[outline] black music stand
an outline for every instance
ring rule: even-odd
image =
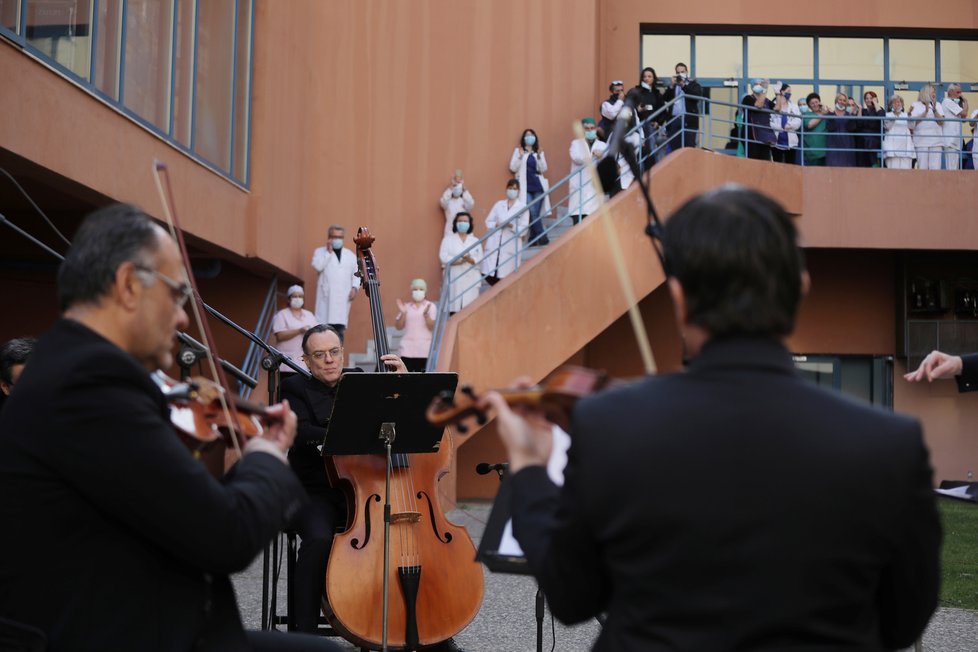
[[[393,454],[433,453],[437,451],[443,434],[443,427],[432,425],[425,417],[426,409],[435,397],[446,392],[453,396],[458,380],[456,373],[352,373],[341,375],[322,449],[323,455],[352,455],[381,454],[387,457],[384,514],[384,582],[382,651],[388,651],[389,557],[391,512],[390,503],[390,482]],[[415,630],[412,635],[410,623],[407,636],[409,648],[417,634]]]

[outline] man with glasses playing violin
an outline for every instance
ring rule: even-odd
[[[286,463],[286,452],[294,439],[296,418],[286,404],[269,407],[265,432],[249,441],[238,464],[218,482],[176,437],[165,398],[149,372],[171,367],[175,332],[189,323],[183,306],[191,295],[176,242],[134,206],[111,205],[86,218],[58,274],[58,294],[64,317],[39,341],[0,418],[0,519],[6,526],[0,545],[0,615],[6,625],[46,637],[50,650],[228,650],[335,650],[335,645],[317,638],[268,632],[244,632],[228,574],[243,570],[300,508],[304,492]]]

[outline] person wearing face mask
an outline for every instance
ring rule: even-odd
[[[551,210],[549,197],[536,201],[549,190],[549,184],[543,175],[548,169],[546,158],[534,129],[524,129],[518,145],[514,150],[509,165],[510,171],[514,173],[520,184],[519,200],[529,207],[530,221],[529,246],[542,246],[550,243],[543,231],[541,215],[548,215]]]
[[[827,107],[821,103],[821,99],[819,95],[813,92],[806,97],[806,102],[809,112],[805,117],[803,126],[804,166],[825,166],[826,150],[826,137],[827,121],[819,117],[827,114]]]
[[[639,82],[631,91],[638,94],[638,115],[639,121],[644,123],[651,115],[663,105],[662,96],[657,86],[658,80],[655,70],[649,66],[642,70]],[[655,148],[655,140],[658,134],[660,119],[645,124],[643,143],[643,151],[642,160],[645,167],[654,164],[654,159],[650,158]]]
[[[301,345],[302,337],[307,330],[319,323],[314,314],[304,308],[304,289],[299,285],[292,285],[287,290],[288,306],[277,312],[272,320],[272,331],[274,335],[276,348],[286,357],[304,368]],[[282,364],[279,370],[282,378],[295,373],[288,365]]]
[[[475,204],[473,196],[465,186],[461,170],[457,169],[448,186],[441,195],[440,204],[444,212],[445,223],[443,237],[452,234],[452,225],[456,214],[465,211],[471,211]]]
[[[427,285],[425,279],[417,278],[411,281],[411,300],[406,303],[397,298],[398,312],[395,317],[395,327],[403,332],[400,342],[399,353],[409,372],[425,372],[437,310],[434,303],[426,299]]]
[[[603,138],[606,142],[610,141],[617,117],[624,105],[625,94],[623,81],[619,80],[614,80],[609,85],[610,96],[601,104],[600,109],[601,118],[598,127],[599,137]]]
[[[902,97],[898,95],[893,95],[888,102],[888,110],[884,124],[886,135],[882,143],[884,159],[887,168],[898,169],[911,169],[916,155],[913,143],[911,123],[905,110]]]
[[[961,168],[961,156],[964,133],[964,124],[963,120],[968,114],[968,101],[962,93],[959,84],[953,83],[948,86],[948,90],[942,102],[941,107],[946,118],[943,125],[944,144],[943,142],[944,166],[946,170],[956,170]]]
[[[933,85],[925,84],[919,92],[918,99],[911,105],[910,117],[919,119],[912,122],[914,144],[917,156],[918,169],[925,170],[940,170],[943,151],[944,137],[942,128],[944,115],[942,105],[936,102],[936,91]]]
[[[506,186],[506,198],[496,202],[485,220],[485,224],[488,231],[500,228],[497,232],[491,234],[486,241],[485,255],[482,261],[482,272],[491,286],[517,269],[527,231],[529,216],[524,204],[519,200],[520,184],[517,179],[509,179]]]
[[[329,245],[314,250],[311,266],[319,273],[317,287],[316,304],[314,310],[317,322],[328,324],[336,330],[342,339],[346,329],[351,303],[360,285],[357,275],[358,269],[356,257],[353,251],[344,247],[345,229],[338,225],[331,225],[328,230]]]
[[[763,79],[755,79],[752,83],[749,94],[745,95],[741,102],[744,106],[745,120],[745,146],[747,157],[751,159],[771,161],[771,146],[777,141],[774,132],[771,128],[771,112],[774,108],[774,103],[767,98],[768,81]]]
[[[453,222],[452,233],[443,239],[440,247],[439,256],[442,266],[450,265],[448,280],[450,293],[449,314],[454,314],[478,298],[482,277],[478,266],[483,258],[483,250],[472,230],[473,223],[471,215],[467,212],[458,213]]]
[[[670,138],[668,148],[670,152],[685,147],[695,147],[699,125],[699,99],[694,99],[703,96],[703,91],[699,83],[689,75],[688,68],[685,63],[677,63],[675,67],[675,74],[671,81],[670,87],[666,90],[663,96],[663,102],[668,103],[674,99],[679,98],[672,106],[670,115],[666,124],[667,133]],[[678,136],[681,131],[683,136]]]
[[[799,109],[791,100],[791,87],[787,84],[778,82],[775,87],[778,89],[773,109],[776,112],[770,115],[769,123],[776,139],[771,149],[772,157],[775,162],[782,162],[792,164],[798,164],[796,157],[798,142],[798,135],[802,122]]]
[[[880,106],[877,94],[872,91],[866,91],[863,96],[864,100],[864,106],[861,111],[861,115],[865,118],[877,118],[877,120],[864,119],[858,121],[861,135],[857,139],[857,143],[861,150],[857,155],[857,162],[860,167],[880,167],[881,135],[883,131],[882,123],[887,112]]]
[[[595,122],[593,118],[588,117],[581,120],[585,138],[573,140],[568,151],[571,160],[570,177],[568,183],[568,212],[574,224],[579,223],[583,218],[597,210],[599,205],[597,195],[598,191],[593,185],[591,177],[586,168],[589,161],[597,161],[604,153],[607,147],[606,143],[598,138]]]
[[[835,110],[827,115],[825,120],[827,141],[826,166],[843,167],[856,167],[856,142],[854,134],[860,129],[858,121],[850,119],[852,115],[848,96],[844,93],[837,93],[835,101]]]

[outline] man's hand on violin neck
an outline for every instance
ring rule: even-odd
[[[553,444],[552,425],[544,418],[543,411],[538,408],[521,406],[511,409],[507,402],[498,392],[490,391],[485,394],[479,406],[483,409],[491,408],[496,414],[497,430],[506,449],[509,461],[509,472],[513,474],[528,466],[547,465]]]
[[[280,457],[284,459],[295,438],[297,427],[297,415],[289,408],[288,401],[282,401],[282,403],[267,407],[266,414],[269,424],[261,436],[262,439],[275,445],[275,449],[280,453]]]

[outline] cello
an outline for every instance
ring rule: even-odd
[[[451,523],[446,519],[437,496],[437,481],[449,471],[453,450],[451,437],[446,433],[436,453],[393,455],[390,486],[389,621],[388,649],[411,650],[448,640],[468,625],[480,609],[484,590],[483,568],[475,560],[475,547],[465,528]],[[353,644],[372,649],[382,649],[383,641],[384,502],[387,458],[381,455],[345,455],[326,459],[327,472],[332,486],[342,486],[347,494],[349,519],[347,530],[334,538],[328,563],[324,610],[333,628]],[[374,239],[365,227],[359,228],[355,239],[360,273],[369,300],[378,370],[387,370],[381,357],[390,353],[382,310],[377,272],[371,248]]]

